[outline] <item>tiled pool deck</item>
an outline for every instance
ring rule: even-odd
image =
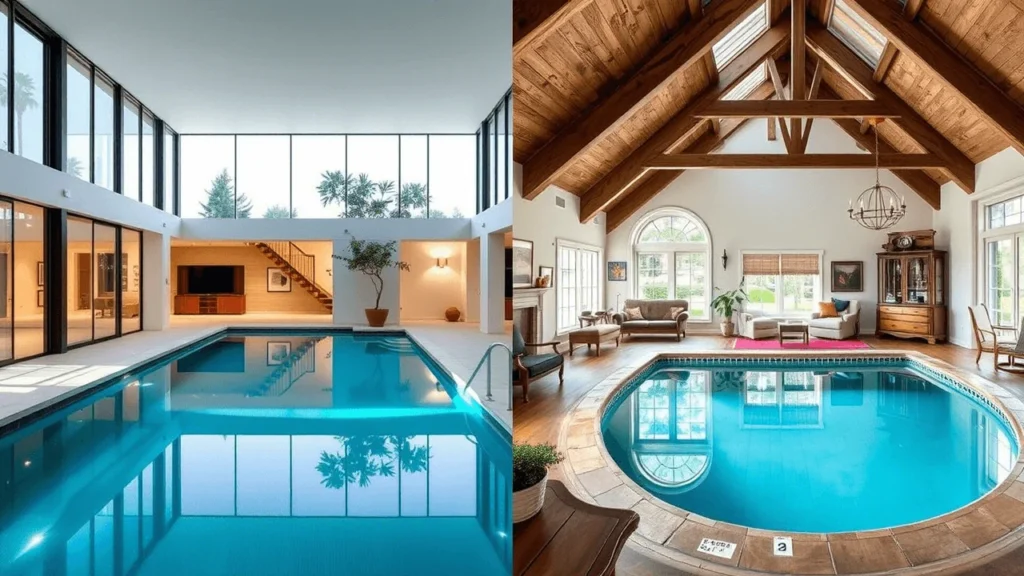
[[[930,574],[975,566],[1024,537],[1024,451],[1007,479],[984,498],[948,514],[919,523],[889,529],[846,533],[788,533],[759,530],[712,520],[670,505],[651,495],[622,472],[608,454],[601,435],[601,417],[619,392],[653,362],[661,360],[733,360],[803,359],[833,360],[837,358],[878,359],[906,358],[930,371],[941,373],[954,384],[968,388],[984,402],[989,403],[1005,416],[1019,440],[1023,439],[1024,402],[990,381],[917,352],[859,351],[791,353],[718,351],[669,354],[653,353],[634,364],[615,371],[583,397],[562,422],[557,446],[567,457],[560,470],[567,485],[584,500],[603,506],[633,509],[641,515],[640,526],[630,540],[663,563],[691,572],[752,576],[767,573],[796,574]],[[704,537],[736,543],[736,550],[730,559],[723,559],[696,551]],[[772,538],[776,536],[788,536],[793,538],[793,557],[774,556]]]
[[[28,414],[33,413],[132,370],[154,359],[230,328],[265,329],[338,329],[346,327],[332,325],[325,321],[306,320],[284,317],[278,320],[262,318],[209,322],[181,322],[164,331],[146,331],[73,350],[65,354],[46,356],[0,368],[0,427],[6,426]],[[481,334],[475,324],[463,323],[450,324],[421,322],[402,326],[390,326],[383,329],[388,331],[403,330],[453,375],[460,388],[470,376],[484,350],[494,341],[510,341],[510,335]],[[473,382],[472,389],[481,400],[481,404],[511,431],[512,412],[506,409],[509,378],[500,367],[507,366],[508,359],[496,354],[494,358],[492,385],[493,401],[484,400],[485,379],[481,376]],[[373,330],[356,326],[355,330]]]

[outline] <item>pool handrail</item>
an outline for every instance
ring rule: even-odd
[[[469,389],[471,382],[475,379],[485,362],[487,363],[487,374],[486,397],[486,401],[493,401],[492,392],[492,380],[491,357],[494,350],[499,347],[508,352],[509,358],[508,378],[509,386],[508,401],[507,410],[512,411],[513,394],[512,377],[511,379],[513,353],[509,346],[500,342],[495,342],[490,345],[482,356],[475,369],[465,385],[463,392]]]

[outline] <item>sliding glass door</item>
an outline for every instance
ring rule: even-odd
[[[2,278],[0,282],[0,323],[0,363],[10,361],[14,356],[14,271],[13,267],[14,233],[14,216],[13,203],[9,201],[0,201],[0,274]]]

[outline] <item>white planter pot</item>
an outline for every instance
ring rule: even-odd
[[[517,523],[525,521],[539,513],[543,506],[548,476],[546,472],[545,475],[537,484],[522,490],[513,492],[513,504],[512,515],[513,523]]]
[[[723,321],[720,325],[722,335],[726,337],[732,337],[734,334],[734,323],[730,321],[727,322]]]

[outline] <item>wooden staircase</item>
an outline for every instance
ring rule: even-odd
[[[315,282],[315,257],[305,253],[291,242],[258,242],[253,245],[276,266],[292,279],[293,284],[297,284],[316,300],[329,312],[333,312],[333,298],[331,293]]]

